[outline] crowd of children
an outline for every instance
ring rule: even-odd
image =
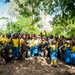
[[[46,57],[51,59],[51,65],[57,66],[57,59],[63,60],[65,63],[74,64],[75,64],[75,38],[73,35],[73,37],[68,39],[68,38],[63,37],[65,36],[56,37],[52,36],[54,35],[49,36],[32,34],[33,33],[29,34],[19,33],[14,33],[12,36],[10,33],[5,35],[3,33],[0,37],[0,60],[4,59],[6,63],[7,63],[12,60],[15,59],[22,58],[20,59],[27,58],[33,59],[35,55],[38,57],[44,57],[44,58]]]

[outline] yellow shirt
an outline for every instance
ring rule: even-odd
[[[1,40],[2,43],[4,44],[6,42],[6,38],[2,37]]]
[[[58,47],[58,42],[56,42],[56,47]]]
[[[20,40],[20,46],[24,41],[24,39],[22,37]]]
[[[51,49],[56,50],[57,46],[55,45],[50,44]]]
[[[33,46],[34,46],[34,39],[33,39],[29,41],[30,47]]]
[[[65,48],[66,46],[70,47],[70,44],[66,45],[68,44],[65,44]]]
[[[71,46],[71,52],[75,52],[75,46]]]
[[[70,44],[66,45],[68,44],[64,44],[64,50],[66,50],[66,46],[70,47]]]
[[[6,40],[8,43],[11,42],[11,38],[8,39],[7,37]]]
[[[14,47],[18,47],[19,45],[19,39],[18,38],[16,39],[12,39],[12,42]]]
[[[0,49],[2,46],[0,43]],[[1,42],[1,38],[0,41]]]
[[[0,35],[0,42],[2,38]]]

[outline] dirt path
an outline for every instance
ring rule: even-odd
[[[0,65],[0,75],[75,75],[75,67],[74,66],[70,66],[63,63],[59,61],[58,63],[58,67],[53,67],[51,66],[49,60],[50,62],[50,59],[46,59],[46,60],[43,58],[39,59],[39,60],[36,58],[32,59],[34,60],[21,60],[13,61],[5,65]]]

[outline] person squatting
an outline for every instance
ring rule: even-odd
[[[50,63],[51,61],[51,65],[56,66],[57,66],[57,59],[61,59],[59,60],[63,61],[68,64],[72,64],[75,65],[75,39],[74,35],[72,38],[65,38],[64,36],[56,37],[52,36],[54,35],[48,36],[40,34],[42,35],[31,34],[33,33],[29,34],[19,33],[14,33],[12,36],[9,32],[9,34],[2,34],[0,37],[0,61],[3,60],[7,63],[14,59],[20,59],[18,58],[22,59],[27,58],[33,59],[35,56],[40,57],[49,58],[51,59]]]

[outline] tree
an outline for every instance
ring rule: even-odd
[[[17,6],[16,5],[15,10],[19,11],[19,13],[25,17],[32,16],[32,19],[36,18],[36,16],[39,17],[40,12],[39,14],[40,11],[44,11],[48,14],[53,15],[51,14],[57,15],[61,15],[62,18],[66,18],[69,14],[70,15],[72,16],[69,18],[73,18],[75,16],[74,12],[75,14],[75,0],[13,0],[13,1]],[[56,16],[55,17],[56,19]]]
[[[70,32],[68,31],[70,26],[70,30],[71,29],[73,28],[71,26],[75,24],[75,0],[12,0],[15,5],[16,5],[15,10],[19,12],[19,14],[23,15],[25,17],[32,17],[32,24],[30,25],[34,25],[34,23],[38,22],[40,20],[39,15],[40,15],[40,11],[45,11],[45,14],[54,15],[56,16],[54,17],[52,23],[54,31],[53,29],[54,32],[55,30],[55,34],[59,33],[60,34],[65,31]],[[57,28],[58,31],[56,31]]]
[[[39,15],[40,15],[40,11],[38,6],[40,1],[41,0],[35,0],[37,1],[33,0],[12,0],[11,4],[9,8],[11,10],[11,8],[15,8],[12,10],[16,9],[15,10],[19,12],[19,14],[23,16],[24,17],[32,17],[32,23],[33,25],[41,19]],[[14,7],[14,6],[15,6],[16,7]],[[11,12],[11,13],[12,13],[13,12]]]
[[[0,30],[0,34],[2,34],[4,32],[1,28]]]
[[[13,34],[14,32],[25,32],[25,33],[31,33],[32,32],[32,33],[39,33],[39,30],[38,27],[35,26],[35,25],[31,25],[31,22],[32,22],[32,17],[26,18],[25,17],[24,18],[21,16],[16,17],[19,19],[16,22],[11,22],[11,29]],[[8,33],[8,32],[10,32],[10,23],[7,24],[6,32]],[[19,17],[19,18],[18,17]]]

